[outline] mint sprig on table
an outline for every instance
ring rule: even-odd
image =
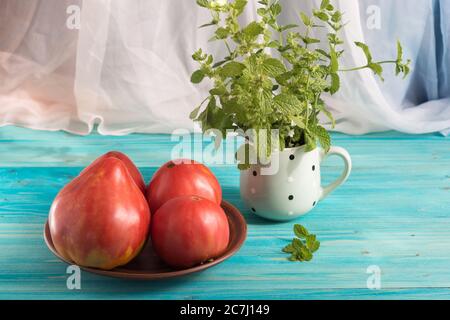
[[[320,245],[320,241],[317,240],[316,235],[310,234],[308,230],[303,226],[299,224],[295,224],[293,229],[296,237],[292,241],[291,243],[286,246],[282,249],[283,252],[291,254],[288,260],[293,261],[299,261],[301,262],[306,261],[310,261],[313,257],[313,253],[319,249]]]

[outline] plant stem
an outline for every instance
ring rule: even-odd
[[[231,57],[233,53],[232,52],[227,40],[225,39],[224,38],[224,42],[228,51],[228,52]]]
[[[306,104],[306,120],[305,122],[306,128],[309,120],[308,117],[309,119],[309,102],[307,99]],[[309,87],[310,74],[308,73],[307,81],[306,86],[306,91],[308,91]]]
[[[361,70],[367,68],[369,68],[369,65],[365,65],[363,66],[357,67],[346,69],[340,69],[337,71],[342,72],[347,72]],[[397,63],[397,61],[395,60],[385,60],[387,61],[383,61],[372,63],[375,64],[382,64],[393,63]]]
[[[305,37],[305,38],[309,38],[310,27],[308,26],[306,26]],[[305,49],[309,48],[308,47],[308,43],[305,43]]]

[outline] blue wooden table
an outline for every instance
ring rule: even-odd
[[[436,134],[414,136],[391,132],[361,136],[333,135],[334,144],[347,148],[353,159],[353,171],[348,182],[337,190],[307,215],[297,220],[317,235],[322,244],[313,261],[306,263],[290,263],[280,250],[292,236],[292,222],[272,223],[261,219],[246,211],[239,197],[239,172],[233,165],[212,167],[223,187],[224,197],[243,211],[248,223],[248,238],[239,252],[229,260],[204,272],[178,279],[150,282],[127,281],[103,277],[81,272],[81,290],[69,290],[66,285],[67,266],[50,253],[45,245],[42,234],[50,205],[58,190],[96,157],[109,150],[119,150],[128,154],[142,170],[147,182],[157,167],[168,160],[175,143],[166,135],[145,135],[137,134],[120,137],[111,137],[94,134],[83,137],[60,132],[47,132],[4,126],[0,131],[0,299],[109,299],[335,299],[391,299],[395,298],[450,299],[450,140]],[[342,164],[336,159],[329,158],[322,171],[327,181],[338,175]],[[367,282],[372,283],[374,270],[380,270],[381,289],[368,289]]]

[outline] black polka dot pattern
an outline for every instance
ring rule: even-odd
[[[294,196],[293,195],[289,195],[288,199],[291,200],[295,199],[294,198]]]
[[[315,171],[315,165],[312,166],[312,171]]]
[[[295,158],[295,156],[294,155],[290,155],[289,158],[290,160],[294,160]]]
[[[314,207],[316,205],[316,201],[314,201],[313,204]]]

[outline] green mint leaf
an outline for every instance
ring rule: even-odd
[[[291,253],[295,252],[295,250],[292,244],[289,244],[283,248],[282,251],[286,253]]]
[[[397,41],[397,62],[400,62],[401,63],[403,59],[403,49],[401,44],[400,41]]]
[[[202,61],[206,59],[206,55],[204,53],[203,55],[202,49],[198,49],[192,56],[193,60],[198,61]]]
[[[407,65],[403,65],[403,69],[404,77],[402,78],[406,78],[409,73],[410,73],[410,69],[409,65],[411,61],[409,59],[406,64]]]
[[[264,114],[268,114],[272,112],[272,101],[273,103],[272,96],[272,92],[270,91],[262,90],[264,91],[259,91],[256,95],[257,100],[262,113]]]
[[[303,226],[299,224],[295,224],[294,227],[294,231],[295,235],[299,238],[306,238],[309,234],[308,230]]]
[[[280,29],[280,31],[285,31],[291,29],[296,28],[299,26],[296,24],[287,24],[289,25],[282,26]]]
[[[321,126],[319,125],[313,130],[322,147],[327,153],[330,148],[331,144],[331,138],[327,130]]]
[[[316,235],[312,234],[310,234],[306,236],[306,245],[311,251],[311,249],[314,244],[316,240]]]
[[[330,4],[330,0],[322,0],[320,7],[321,10],[325,10]]]
[[[297,117],[293,117],[292,120],[299,128],[304,129],[306,128],[306,126],[305,122],[303,118],[299,116],[295,116]],[[295,229],[294,230],[295,232]]]
[[[355,42],[355,45],[361,48],[365,54],[367,61],[368,66],[372,61],[372,56],[369,47],[365,44],[361,42]]]
[[[371,63],[367,66],[374,72],[375,75],[379,76],[379,77],[383,82],[384,80],[383,76],[382,78],[383,69],[381,65],[376,63]]]
[[[209,1],[207,0],[196,0],[196,3],[201,7],[207,8],[209,4]]]
[[[316,252],[320,247],[320,241],[316,240],[313,245],[312,245],[310,249],[312,253],[313,252]]]
[[[275,79],[277,82],[279,84],[283,86],[289,85],[288,84],[288,82],[291,77],[292,77],[292,73],[290,72],[285,72],[285,73],[278,75],[280,76],[275,77]]]
[[[280,93],[280,94],[274,97],[273,100],[276,106],[281,110],[286,113],[291,114],[295,114],[301,112],[301,106],[300,102],[296,96],[292,94],[286,93]]]
[[[304,246],[300,250],[301,256],[305,261],[309,261],[311,260],[313,256],[311,252],[308,248]]]
[[[341,22],[342,18],[342,13],[338,11],[337,11],[333,13],[331,17],[332,22],[337,23]]]
[[[342,44],[343,42],[337,35],[336,33],[328,33],[327,36],[330,43],[336,45]],[[339,26],[333,26],[334,29],[336,30],[341,27]]]
[[[334,6],[332,4],[328,4],[325,9],[328,11],[333,11],[334,10]]]
[[[273,58],[269,58],[264,60],[262,67],[265,73],[271,77],[275,77],[287,71],[283,63],[278,59]]]
[[[404,75],[403,79],[404,78],[409,74],[410,70],[409,66],[410,60],[407,60],[406,64],[403,64],[403,49],[400,42],[398,40],[397,42],[397,58],[396,63],[395,74],[398,75],[401,73],[405,74]]]
[[[287,259],[290,261],[297,261],[298,259],[297,255],[295,254],[291,254],[291,256]]]
[[[312,26],[312,23],[310,17],[305,14],[306,13],[300,12],[300,17],[304,25],[308,27]]]
[[[329,18],[328,14],[322,11],[320,11],[314,10],[313,15],[319,19],[325,22],[326,22],[330,19]]]
[[[277,48],[281,46],[280,42],[276,40],[273,40],[271,41],[266,45],[270,48]]]
[[[239,62],[233,61],[230,62],[221,67],[220,74],[224,77],[235,77],[241,75],[244,69],[246,68],[245,65]]]
[[[198,117],[201,122],[202,130],[207,131],[210,129],[216,129],[221,130],[222,134],[222,138],[224,138],[226,133],[226,129],[233,129],[233,122],[229,115],[225,114],[223,110],[217,107],[214,96],[213,98],[212,96],[210,102],[207,107]]]
[[[226,28],[220,27],[216,30],[215,35],[217,39],[225,39],[228,37],[229,33],[229,32]]]
[[[264,29],[261,25],[261,24],[255,21],[253,22],[252,22],[243,29],[242,32],[245,36],[251,39],[263,33]]]
[[[330,94],[332,95],[334,94],[339,90],[340,86],[340,78],[338,74],[336,73],[331,73],[330,75],[331,79]]]
[[[277,16],[282,12],[282,8],[280,4],[276,2],[270,7],[271,14],[272,13],[275,17]]]
[[[262,8],[258,8],[257,10],[257,14],[262,17],[264,17],[266,15],[267,11],[266,9]]]
[[[330,59],[330,56],[325,50],[321,49],[315,49],[315,51],[319,53],[325,57],[329,59]]]
[[[234,97],[235,98],[227,99],[222,99],[221,103],[222,107],[222,108],[226,114],[236,114],[238,117],[239,119],[239,115],[242,114],[242,109],[240,105],[239,104],[238,99]]]
[[[192,112],[191,112],[189,116],[191,120],[193,120],[197,118],[199,111],[201,106],[196,107]]]
[[[242,13],[246,6],[248,1],[246,0],[235,0],[235,2],[233,3],[233,7],[237,12],[238,17],[241,13]]]
[[[339,68],[339,64],[336,52],[333,47],[330,46],[330,73],[335,73],[337,72]]]
[[[191,76],[191,82],[195,84],[197,84],[201,82],[204,79],[205,75],[202,70],[196,70]]]
[[[304,37],[302,36],[301,38],[304,43],[308,45],[309,44],[320,43],[320,40],[318,39],[308,37]]]
[[[220,87],[216,87],[210,90],[209,92],[211,95],[215,95],[219,96],[224,95],[227,93],[227,90],[225,86],[218,86]]]
[[[296,251],[298,252],[304,245],[298,238],[294,238],[292,241],[292,248]]]

